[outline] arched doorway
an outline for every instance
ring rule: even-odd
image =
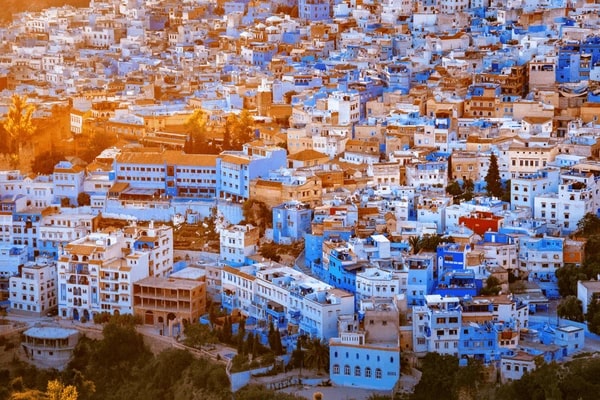
[[[79,321],[77,320],[79,320],[79,313],[77,309],[73,309],[73,320]]]
[[[154,323],[154,316],[152,311],[146,311],[144,319],[144,323],[148,325],[153,325]]]
[[[120,316],[120,311],[118,310],[114,310],[114,313],[112,313],[116,316]]]
[[[85,318],[85,321],[90,321],[90,315],[88,310],[86,309],[84,309],[83,314],[83,318]]]

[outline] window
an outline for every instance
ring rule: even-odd
[[[372,374],[371,369],[370,367],[366,367],[365,370],[365,377],[370,378],[371,378]]]
[[[349,365],[345,365],[344,368],[344,375],[350,375],[350,367]]]
[[[340,372],[340,370],[339,365],[335,364],[333,367],[333,374],[339,374]]]
[[[358,377],[361,376],[361,368],[358,366],[356,366],[354,371],[354,375]]]
[[[382,372],[380,368],[376,368],[375,373],[375,378],[377,379],[381,379],[382,377]]]

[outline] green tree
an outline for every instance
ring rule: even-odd
[[[418,236],[410,236],[408,240],[408,242],[412,250],[413,255],[414,254],[418,254],[420,252],[421,248],[422,241],[421,240]]]
[[[101,154],[104,150],[113,146],[116,144],[117,140],[116,136],[106,132],[96,132],[87,137],[79,140],[85,140],[84,147],[79,154],[80,154],[81,159],[88,163],[92,162],[97,156]]]
[[[209,136],[209,129],[208,116],[202,109],[196,109],[187,120],[185,124],[185,128],[189,136],[188,141],[185,147],[185,152],[191,154],[215,154],[219,151],[214,146],[210,137]]]
[[[61,153],[44,152],[35,156],[32,162],[31,168],[34,173],[45,175],[51,175],[54,171],[54,167],[61,161],[65,159],[63,154]]]
[[[488,196],[496,197],[497,198],[501,198],[503,194],[502,184],[496,155],[493,152],[490,157],[490,161],[488,170],[487,174],[485,178],[486,185],[486,189]]]
[[[14,149],[16,144],[17,150],[16,155],[18,160],[21,161],[23,146],[30,144],[32,136],[36,129],[32,119],[35,109],[34,105],[27,103],[27,96],[20,96],[17,94],[13,94],[11,98],[11,103],[6,118],[3,120],[2,124],[9,137],[12,144],[12,148]]]
[[[259,385],[247,385],[235,393],[235,399],[238,400],[298,400],[303,399],[292,394],[288,394],[267,389],[263,386]]]
[[[492,275],[490,275],[486,280],[486,286],[482,289],[480,294],[484,296],[495,295],[497,295],[501,290],[501,284],[497,277]]]
[[[315,368],[318,372],[322,370],[327,371],[329,367],[329,345],[324,341],[318,338],[313,338],[304,343],[305,353],[305,361],[304,365],[310,368]]]
[[[454,180],[449,183],[446,187],[446,193],[450,194],[452,196],[456,199],[458,199],[463,194],[463,190],[461,186],[458,181]]]
[[[588,328],[590,332],[592,332],[596,334],[600,334],[600,299],[594,299],[588,304],[586,316],[586,320],[588,324]]]
[[[251,224],[260,228],[261,237],[267,228],[272,227],[272,218],[271,209],[263,202],[258,200],[252,199],[247,199],[242,205],[242,210],[244,218],[243,222]]]
[[[566,265],[561,268],[557,269],[555,273],[557,278],[557,285],[560,295],[564,297],[576,294],[577,290],[577,282],[581,277],[584,281],[587,277],[582,273],[580,268],[574,265]]]
[[[46,393],[48,400],[78,400],[78,394],[77,389],[73,386],[69,385],[65,385],[58,380],[52,380],[48,382],[47,389]]]
[[[88,193],[82,192],[78,194],[77,198],[77,202],[79,206],[88,206],[91,204],[90,200],[90,196]]]
[[[559,317],[567,319],[578,322],[583,322],[584,318],[582,306],[582,302],[575,296],[571,295],[563,298],[557,308],[557,313]]]
[[[195,323],[191,323],[184,327],[184,334],[185,336],[184,343],[188,346],[200,349],[205,345],[212,344],[217,342],[217,338],[208,325]]]
[[[431,352],[426,354],[421,363],[421,369],[422,375],[411,396],[411,400],[425,400],[438,399],[453,400],[457,399],[457,394],[455,390],[455,375],[459,367],[457,358],[453,356],[439,354],[434,352]]]
[[[577,225],[577,234],[587,238],[593,235],[600,234],[600,218],[596,214],[590,213],[586,213],[582,219],[580,219]]]
[[[254,139],[254,121],[252,116],[249,111],[244,109],[239,115],[231,114],[227,117],[224,128],[224,143],[223,145],[225,150],[241,150],[244,144],[248,143]]]
[[[510,179],[508,179],[508,180],[504,182],[504,187],[503,196],[502,194],[501,200],[504,202],[510,203],[511,201],[511,192],[512,184]]]
[[[485,382],[485,375],[482,362],[474,358],[470,358],[467,365],[459,368],[456,372],[454,379],[454,390],[457,394],[457,397],[461,399],[479,399],[483,397],[480,391]]]

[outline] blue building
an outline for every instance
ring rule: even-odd
[[[400,354],[398,322],[398,311],[393,302],[388,300],[378,299],[378,300],[361,304],[361,314],[363,318],[358,319],[351,315],[346,315],[338,317],[338,337],[330,339],[330,378],[335,385],[382,390],[392,390],[398,382],[400,375]]]
[[[226,151],[221,153],[217,158],[216,165],[218,173],[217,180],[217,198],[222,199],[227,199],[237,202],[243,201],[249,198],[249,184],[251,180],[268,176],[269,172],[287,166],[287,153],[285,149],[274,146],[266,146],[259,142],[252,142],[244,145],[242,151]]]
[[[557,83],[574,83],[579,82],[582,80],[588,80],[591,67],[593,64],[593,58],[589,53],[585,53],[579,43],[568,43],[559,49],[558,54],[555,77]],[[593,51],[599,49],[594,49],[593,46],[588,46]]]
[[[298,0],[298,13],[299,18],[309,21],[329,20],[331,12],[330,7],[330,2],[327,0]]]
[[[298,241],[303,238],[305,233],[309,232],[311,227],[312,211],[307,204],[296,202],[287,202],[272,208],[273,224],[273,239],[275,243],[286,243]]]
[[[431,294],[434,284],[434,278],[435,258],[434,254],[425,254],[412,255],[407,258],[408,272],[407,289],[406,293],[408,305],[411,306],[419,306],[424,304],[426,295]]]
[[[85,171],[83,167],[74,164],[68,161],[60,161],[54,168],[53,174],[54,192],[56,199],[68,199],[70,204],[77,205],[77,198],[79,193],[83,192],[83,186],[85,175]]]
[[[407,93],[410,89],[410,85],[412,72],[410,67],[410,63],[404,62],[397,62],[386,65],[382,73],[382,77],[384,84],[388,90],[392,91],[399,90],[403,93]]]
[[[129,151],[120,153],[115,160],[116,181],[122,189],[118,196],[129,197],[159,197],[164,195],[174,197],[186,197],[212,199],[216,196],[217,177],[216,155],[188,154],[173,150],[146,152]]]
[[[463,324],[461,328],[460,339],[458,345],[458,354],[462,364],[465,359],[471,358],[476,359],[486,364],[493,362],[498,361],[501,353],[498,344],[498,333],[494,325],[490,321],[482,324],[473,323],[467,324]]]
[[[363,270],[368,263],[367,261],[360,261],[347,247],[343,246],[337,247],[327,250],[325,245],[324,248],[324,259],[327,255],[327,262],[325,266],[329,272],[329,278],[326,282],[337,288],[345,290],[353,294],[356,292],[356,273]]]

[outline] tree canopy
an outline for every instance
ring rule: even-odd
[[[6,118],[1,122],[10,142],[14,153],[16,149],[16,159],[20,161],[22,154],[22,150],[25,145],[29,144],[32,136],[36,129],[33,120],[33,114],[35,110],[35,106],[27,102],[27,97],[13,94],[11,98],[11,102]]]
[[[487,195],[498,198],[502,198],[504,193],[499,170],[498,163],[496,155],[493,152],[490,156],[490,161],[488,171],[485,177]]]

